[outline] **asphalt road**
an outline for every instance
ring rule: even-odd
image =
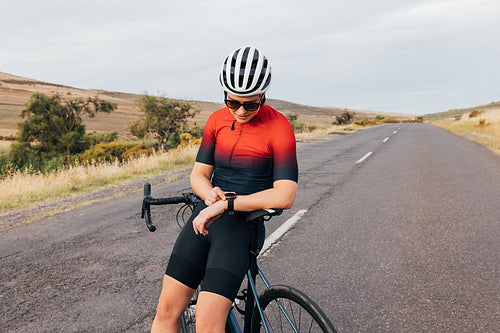
[[[301,209],[307,210],[299,222],[260,258],[261,266],[272,283],[286,283],[302,289],[320,304],[340,332],[385,332],[444,331],[491,332],[500,331],[499,277],[500,227],[500,158],[481,146],[426,124],[393,124],[373,128],[300,148],[298,153],[300,173],[298,197],[292,209],[267,223],[268,234]],[[77,209],[0,232],[0,332],[146,332],[152,322],[165,265],[179,228],[174,222],[175,210],[157,206],[153,213],[159,229],[154,234],[147,231],[139,216],[142,193],[135,193]],[[186,191],[189,186],[186,178],[153,188],[154,196],[166,196]]]

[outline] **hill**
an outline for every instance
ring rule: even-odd
[[[93,119],[84,119],[87,130],[101,132],[116,131],[123,137],[130,137],[128,129],[132,122],[140,116],[140,111],[135,103],[142,95],[93,89],[81,89],[17,76],[0,72],[0,136],[14,135],[17,131],[17,123],[21,120],[19,116],[33,92],[40,92],[49,95],[58,94],[69,99],[80,97],[84,98],[97,96],[118,105],[117,110],[109,114],[99,114]],[[297,114],[299,122],[319,125],[330,124],[336,116],[346,111],[356,112],[356,119],[366,117],[372,118],[378,115],[396,118],[414,118],[410,115],[370,111],[354,110],[345,108],[325,107],[313,107],[275,99],[268,99],[267,103],[286,115]],[[221,103],[198,101],[188,101],[201,111],[192,122],[199,124],[204,124],[212,112],[225,106]]]
[[[453,109],[443,112],[428,114],[424,115],[423,118],[426,121],[430,121],[443,119],[454,118],[458,118],[462,117],[466,113],[471,112],[475,110],[482,111],[500,111],[500,102],[490,102],[492,103],[477,106],[473,107],[457,109]]]

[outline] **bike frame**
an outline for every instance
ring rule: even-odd
[[[258,293],[256,287],[256,278],[258,275],[268,289],[271,285],[264,275],[262,271],[258,266],[257,261],[257,257],[259,253],[258,246],[258,227],[259,223],[263,223],[263,218],[261,218],[257,221],[252,221],[252,227],[250,255],[250,266],[247,272],[247,297],[245,303],[244,328],[242,329],[238,322],[234,309],[231,309],[227,320],[231,333],[250,333],[254,308],[256,306],[262,320],[262,324],[266,333],[271,333],[261,305],[258,300]],[[278,300],[278,304],[294,331],[297,333],[299,332],[288,313]]]

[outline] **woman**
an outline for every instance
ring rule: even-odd
[[[287,119],[265,103],[265,94],[271,82],[271,68],[267,59],[257,48],[245,47],[233,51],[224,61],[219,78],[225,93],[226,107],[213,113],[206,124],[201,145],[190,178],[192,188],[203,201],[198,205],[178,237],[169,260],[156,314],[151,332],[178,332],[180,318],[198,285],[202,282],[196,310],[196,332],[223,332],[227,316],[249,264],[249,247],[250,229],[245,220],[245,212],[269,208],[283,209],[291,207],[296,195],[298,174],[294,133]]]

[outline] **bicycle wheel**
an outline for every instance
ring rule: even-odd
[[[184,333],[194,333],[196,332],[195,327],[196,322],[195,319],[195,312],[194,308],[190,306],[186,309],[181,318],[181,332]]]
[[[318,332],[335,333],[336,331],[330,321],[316,303],[306,295],[300,291],[292,287],[281,285],[268,287],[259,297],[259,302],[263,310],[265,318],[271,332]],[[252,333],[265,332],[258,309],[255,307],[252,318]]]

